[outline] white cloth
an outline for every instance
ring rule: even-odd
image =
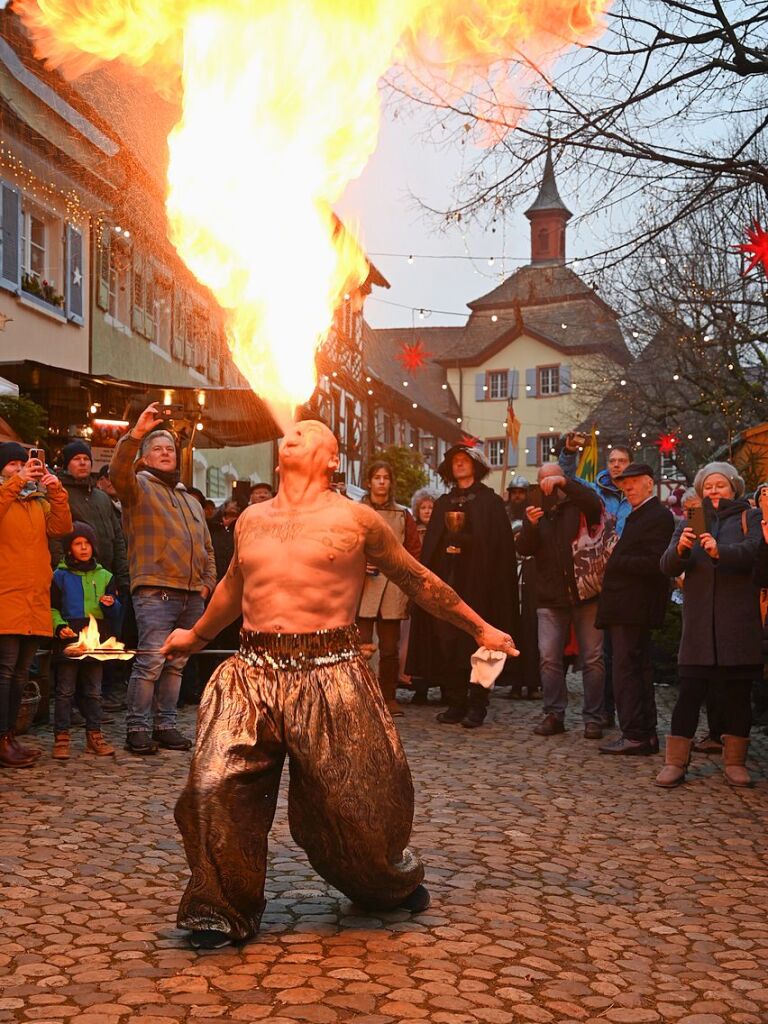
[[[507,657],[503,652],[490,650],[485,647],[480,647],[471,657],[471,668],[470,683],[478,683],[487,689],[491,689],[503,668]]]

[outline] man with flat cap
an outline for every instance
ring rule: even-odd
[[[609,630],[613,649],[613,684],[620,734],[599,747],[601,754],[646,755],[658,752],[656,713],[651,655],[651,631],[663,624],[670,585],[658,566],[674,531],[674,515],[656,497],[652,467],[643,463],[631,463],[614,479],[631,507],[619,540],[608,560],[598,606],[596,626]]]

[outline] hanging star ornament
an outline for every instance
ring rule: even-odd
[[[661,454],[666,455],[673,455],[679,442],[677,436],[673,433],[666,433],[660,435],[655,442]]]
[[[746,234],[749,241],[738,245],[737,249],[748,257],[749,262],[741,276],[745,276],[759,264],[762,264],[763,271],[768,275],[768,232],[756,220],[752,226],[746,229]]]
[[[428,358],[433,354],[427,351],[422,340],[418,338],[414,343],[410,344],[404,342],[401,346],[397,358],[405,370],[414,372],[422,369]]]

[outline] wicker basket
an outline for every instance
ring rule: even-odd
[[[22,734],[28,731],[37,713],[41,698],[40,688],[35,680],[30,679],[26,684],[24,688],[22,700],[16,723],[15,730],[16,734]]]

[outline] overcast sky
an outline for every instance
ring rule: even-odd
[[[372,259],[391,284],[391,290],[375,288],[366,305],[366,319],[375,327],[410,326],[413,318],[419,325],[460,325],[468,313],[466,303],[496,287],[501,280],[530,258],[529,223],[520,208],[493,232],[479,224],[443,231],[439,220],[421,211],[410,196],[415,194],[437,209],[448,205],[451,187],[462,174],[465,160],[472,158],[462,146],[440,151],[418,138],[425,123],[424,115],[412,112],[408,118],[385,117],[377,150],[360,179],[351,184],[338,211],[352,226],[357,219],[363,244]],[[595,250],[600,235],[595,235],[590,225],[570,223],[567,238],[568,257],[583,256]],[[565,177],[557,175],[560,194],[572,213],[579,214],[578,203]],[[440,256],[459,255],[469,253],[476,259],[419,259],[419,254]],[[422,319],[411,310],[420,308],[446,311],[433,313]],[[543,164],[536,173],[536,185],[540,179]],[[414,262],[409,265],[407,255],[414,254]],[[493,267],[487,263],[489,257],[495,258]],[[401,254],[387,257],[381,253]],[[445,315],[454,312],[462,316]]]

